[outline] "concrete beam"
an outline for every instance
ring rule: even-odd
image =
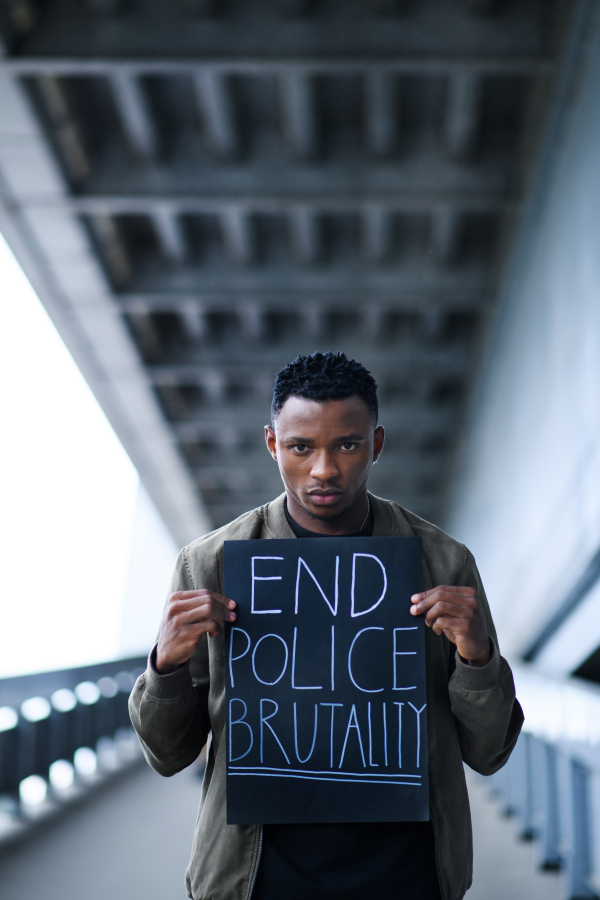
[[[362,230],[364,251],[367,258],[375,263],[382,263],[389,255],[391,239],[391,217],[388,211],[378,206],[371,206],[364,210],[362,217]]]
[[[368,196],[325,196],[313,193],[289,198],[279,195],[256,194],[244,196],[243,209],[249,213],[271,215],[288,215],[297,209],[323,214],[361,213],[376,205],[386,212],[400,214],[427,213],[450,204],[461,212],[486,213],[513,213],[516,207],[514,199],[495,193],[485,193],[410,191],[393,194],[377,191]],[[240,210],[240,200],[218,194],[176,195],[91,195],[65,197],[59,205],[78,213],[108,212],[116,214],[151,215],[155,209],[168,209],[175,214],[218,214]],[[43,205],[45,209],[52,207],[52,202],[35,198],[27,202],[29,206]]]
[[[287,68],[279,77],[282,122],[284,138],[293,155],[298,159],[309,160],[316,155],[318,148],[318,132],[314,86],[311,76],[301,71]]]
[[[363,310],[361,318],[361,325],[367,338],[372,341],[376,341],[383,336],[384,311],[378,303],[369,302]]]
[[[399,54],[384,58],[349,56],[345,58],[294,60],[294,71],[305,77],[327,75],[364,74],[370,71],[383,71],[399,74],[448,76],[465,72],[480,75],[520,75],[551,74],[556,64],[554,58],[541,54],[465,55],[436,53],[431,55]],[[198,57],[182,58],[122,58],[99,57],[95,58],[37,57],[20,56],[4,60],[1,64],[16,75],[36,75],[45,73],[79,76],[111,76],[122,73],[135,77],[154,75],[187,75],[192,77],[198,69]],[[237,56],[203,61],[201,68],[222,74],[247,76],[264,75],[282,76],[289,72],[291,61],[287,58],[270,58],[259,59]]]
[[[212,450],[207,453],[205,461],[191,466],[193,472],[215,471],[220,477],[227,477],[228,473],[240,469],[263,476],[272,471],[275,464],[266,447],[262,442],[262,434],[259,429],[255,448],[250,449],[240,446],[222,445],[218,443],[218,434],[215,434],[215,442]],[[424,454],[417,445],[412,444],[386,453],[388,464],[392,462],[392,454],[394,467],[399,465],[416,475],[439,475],[440,465],[440,456],[435,454]]]
[[[466,160],[474,153],[478,136],[481,95],[481,79],[477,74],[465,70],[453,74],[448,78],[446,108],[446,142],[450,155],[457,160]]]
[[[174,421],[185,420],[189,418],[190,414],[190,410],[182,391],[178,386],[170,386],[164,385],[159,388],[159,395],[166,412],[169,420]]]
[[[118,230],[114,217],[106,213],[96,213],[89,218],[92,230],[100,249],[102,257],[110,275],[112,282],[119,288],[123,288],[130,284],[134,275],[134,268]]]
[[[300,310],[304,319],[309,306],[320,314],[344,305],[348,309],[361,311],[365,303],[362,292],[358,295],[350,294],[343,288],[329,292],[315,290],[310,293],[311,299],[307,305],[302,302],[306,299],[306,291],[291,289],[284,291],[266,289],[257,294],[252,294],[242,288],[238,291],[216,291],[200,290],[194,294],[153,292],[141,293],[126,292],[119,294],[118,303],[124,312],[147,308],[157,312],[174,312],[183,315],[185,310],[195,310],[200,315],[205,311],[240,313],[248,303],[259,306],[265,311],[280,311],[291,312]],[[421,290],[409,291],[405,293],[392,289],[388,291],[374,287],[368,291],[370,302],[376,303],[387,312],[417,312],[427,304],[438,306],[445,311],[459,311],[486,310],[489,305],[489,298],[482,295],[479,290],[463,289],[435,293]]]
[[[135,333],[138,345],[140,349],[144,361],[151,364],[160,362],[162,360],[164,353],[163,343],[160,331],[153,321],[149,311],[130,314],[129,321]],[[168,387],[177,383],[177,378],[167,376],[162,384]]]
[[[54,132],[61,156],[70,179],[75,185],[80,185],[88,179],[92,170],[91,160],[85,148],[82,137],[71,114],[64,86],[57,77],[50,75],[44,75],[37,80],[39,91]]]
[[[315,212],[304,207],[294,207],[291,211],[288,218],[289,223],[292,252],[295,259],[302,263],[313,264],[318,261],[321,254],[322,238],[321,224],[318,216]]]
[[[208,399],[214,403],[220,409],[224,408],[226,381],[224,374],[215,367],[207,367],[202,371],[198,381],[202,386]]]
[[[139,473],[142,481],[179,545],[183,545],[209,529],[211,524],[176,444],[175,438],[161,411],[136,347],[95,254],[90,234],[78,216],[63,217],[55,214],[29,213],[25,208],[26,199],[34,193],[60,202],[68,190],[23,88],[0,66],[0,230],[5,237]]]
[[[443,265],[449,265],[456,261],[460,245],[462,219],[452,207],[442,207],[436,211],[431,220],[431,248],[435,261]]]
[[[125,135],[131,148],[135,154],[142,158],[149,159],[157,157],[159,149],[159,139],[146,93],[140,79],[141,75],[127,69],[117,68],[110,72],[110,82],[116,106]]]
[[[250,407],[246,405],[221,409],[217,406],[204,409],[198,419],[172,423],[173,432],[182,444],[193,444],[204,440],[231,448],[247,446],[249,435],[255,436],[257,446],[261,446],[262,436],[262,426],[268,420],[270,401]],[[391,454],[393,444],[401,445],[407,434],[439,433],[451,431],[456,428],[456,411],[454,407],[444,409],[426,405],[417,401],[388,407],[390,418],[386,430]]]
[[[157,208],[152,212],[152,222],[162,251],[165,258],[174,263],[182,263],[187,257],[187,245],[180,217],[175,214],[169,209]]]
[[[220,157],[229,159],[234,157],[239,151],[239,131],[236,120],[236,113],[232,93],[232,87],[227,75],[203,67],[194,73],[193,82],[202,121],[212,149]]]
[[[220,219],[223,239],[227,254],[232,261],[241,265],[246,265],[253,261],[255,254],[255,236],[252,218],[247,209],[234,205],[230,205],[220,212]]]
[[[152,383],[183,384],[194,384],[202,381],[208,373],[219,372],[219,377],[227,381],[250,385],[270,379],[274,372],[300,352],[305,352],[297,340],[290,339],[277,345],[254,348],[237,343],[228,347],[205,346],[199,350],[193,349],[187,353],[179,351],[159,364],[147,367],[148,378]],[[398,380],[414,373],[427,371],[428,377],[437,380],[448,377],[454,379],[464,376],[471,362],[470,348],[464,346],[460,347],[436,344],[432,344],[427,340],[417,341],[413,339],[408,341],[400,354],[394,345],[367,342],[364,335],[355,335],[353,339],[345,343],[346,352],[358,355],[365,365],[371,366],[393,383]]]
[[[434,263],[431,255],[415,255],[409,259],[402,259],[386,266],[359,264],[350,267],[345,260],[333,260],[327,266],[259,265],[246,264],[242,256],[236,265],[218,263],[188,266],[178,271],[164,265],[150,281],[141,274],[139,282],[129,285],[136,289],[134,297],[140,296],[137,289],[152,297],[154,288],[163,296],[222,297],[224,302],[229,304],[245,297],[254,298],[276,310],[278,296],[287,310],[293,311],[293,302],[319,302],[320,298],[336,298],[335,308],[360,307],[367,299],[393,296],[395,291],[398,299],[430,295],[444,302],[463,293],[468,297],[479,296],[482,307],[493,294],[494,286],[490,268],[477,263],[444,268]]]
[[[271,158],[260,151],[230,160],[224,166],[223,159],[207,145],[202,159],[189,156],[160,165],[160,189],[157,184],[155,166],[141,167],[137,159],[121,156],[118,169],[109,157],[94,155],[94,172],[86,185],[86,195],[113,193],[138,196],[154,195],[188,197],[232,197],[233,190],[238,201],[263,196],[301,205],[306,198],[355,198],[366,202],[393,198],[430,197],[432,203],[450,197],[511,197],[515,191],[515,183],[506,167],[497,160],[462,168],[458,183],[455,161],[449,156],[442,134],[440,140],[391,163],[391,158],[377,158],[359,150],[358,155],[336,156],[322,165],[313,165],[281,155],[278,165],[272,165]],[[539,90],[526,92],[531,95],[525,115],[526,127],[534,133],[535,118],[546,96],[541,89],[549,87],[544,81]],[[360,192],[358,184],[356,172],[360,172]]]
[[[265,327],[264,315],[265,311],[262,304],[258,302],[244,299],[241,303],[238,312],[239,317],[242,327],[242,333],[245,338],[252,341],[259,341],[264,337]]]
[[[322,338],[326,310],[322,304],[318,302],[307,302],[305,300],[297,306],[301,312],[301,318],[303,329],[309,339],[318,341]]]
[[[381,70],[367,73],[364,84],[365,92],[364,96],[365,128],[366,141],[369,152],[375,157],[384,158],[392,154],[396,146],[398,122],[398,107],[397,86],[393,75]]]
[[[200,342],[205,339],[207,332],[207,327],[205,310],[201,303],[193,298],[183,299],[177,311],[183,322],[185,331],[192,341],[196,342]]]

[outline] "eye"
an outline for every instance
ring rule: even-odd
[[[301,444],[296,444],[291,447],[292,451],[294,451],[298,453],[302,453],[306,451],[307,449],[307,445]]]
[[[354,450],[357,446],[358,445],[354,442],[344,442],[346,443],[342,444],[342,449],[346,451],[350,451]]]

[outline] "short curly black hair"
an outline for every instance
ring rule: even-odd
[[[363,399],[372,414],[375,426],[378,419],[377,383],[371,373],[358,361],[348,358],[344,352],[328,351],[324,353],[318,352],[308,355],[299,355],[276,374],[271,407],[271,419],[273,425],[287,398],[291,396],[299,396],[319,402],[344,399],[356,395]]]

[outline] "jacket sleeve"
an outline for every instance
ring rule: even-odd
[[[132,724],[139,737],[145,757],[150,765],[163,776],[172,776],[195,761],[206,741],[210,730],[208,707],[209,678],[207,636],[203,635],[198,643],[192,659],[170,674],[159,674],[156,669],[156,645],[150,654],[146,671],[137,679],[129,700],[129,711]],[[185,556],[185,551],[181,551],[174,571],[169,594],[179,591],[195,589]]]
[[[516,698],[513,677],[509,665],[499,652],[497,638],[488,603],[473,556],[468,550],[465,566],[459,583],[476,589],[479,600],[482,605],[492,652],[489,662],[483,667],[469,666],[456,651],[456,665],[449,683],[449,690],[452,710],[455,718],[463,760],[473,769],[483,775],[493,774],[506,763],[518,738],[523,721],[523,713]]]

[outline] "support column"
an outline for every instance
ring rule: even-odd
[[[146,94],[140,78],[120,68],[109,76],[113,94],[124,131],[131,148],[138,156],[149,160],[159,154],[159,140]]]
[[[313,158],[316,154],[318,140],[314,88],[314,84],[311,77],[300,71],[291,71],[280,74],[280,84],[283,130],[285,139],[293,154],[296,158],[305,160]]]
[[[393,76],[385,71],[374,71],[367,74],[365,80],[365,126],[367,147],[373,156],[383,158],[391,155],[395,148],[397,131],[396,87]]]
[[[194,87],[201,116],[207,136],[215,153],[224,158],[233,158],[239,151],[239,138],[232,92],[232,86],[228,77],[220,73],[207,70],[199,70],[194,77]]]
[[[153,225],[158,238],[161,249],[165,257],[172,262],[177,263],[183,262],[187,255],[187,247],[180,217],[169,209],[159,208],[152,213]]]
[[[469,71],[460,71],[449,76],[446,112],[446,139],[448,150],[452,157],[458,160],[464,160],[471,156],[475,149],[478,136],[480,103],[481,97],[481,77]]]

